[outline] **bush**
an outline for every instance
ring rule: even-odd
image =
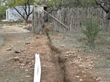
[[[95,44],[94,43],[98,35],[98,34],[101,30],[100,26],[99,28],[100,22],[101,21],[96,21],[92,19],[94,18],[88,18],[84,24],[86,27],[86,29],[81,31],[84,32],[82,33],[86,36],[87,40],[87,44],[91,47],[95,47]]]

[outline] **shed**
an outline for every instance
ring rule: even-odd
[[[19,19],[23,20],[24,19],[20,16],[22,15],[18,15],[20,14],[13,8],[8,8],[6,11],[6,20],[14,20]],[[40,5],[34,9],[36,10],[34,11],[37,11],[41,13],[43,14],[41,15],[44,15],[44,11],[42,10],[47,10],[47,6],[45,5]],[[17,10],[20,11],[21,14],[25,16],[26,16],[24,11],[23,6],[16,6],[15,8],[19,9]],[[34,6],[32,4],[30,7],[30,11],[32,11]],[[34,14],[31,14],[28,19],[28,20],[32,20],[32,15]],[[28,8],[27,6],[27,10],[28,12]]]
[[[11,20],[19,19],[23,20],[23,19],[19,14],[14,8],[8,8],[6,11],[6,20],[10,20],[13,19]],[[18,10],[18,12],[19,10],[22,15],[26,16],[24,10],[23,11],[23,6],[16,6],[15,8],[19,9]],[[30,11],[34,10],[33,9],[33,5],[30,6]],[[30,15],[28,20],[32,20],[32,14]],[[28,12],[28,8],[27,6],[27,10]]]

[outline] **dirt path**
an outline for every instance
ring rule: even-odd
[[[15,24],[17,25],[12,25],[8,26],[10,25],[5,25],[0,28],[0,33],[25,33],[30,31],[23,28],[26,28],[26,26],[22,25]]]
[[[22,34],[18,33],[9,33],[5,34],[0,34],[0,37],[1,35],[3,39],[2,40],[1,48],[0,49],[0,82],[22,82],[22,79],[26,79],[26,75],[28,75],[28,73],[26,73],[24,69],[22,69],[15,65],[14,64],[15,61],[12,59],[14,58],[16,54],[15,55],[15,51],[19,51],[20,50],[22,51],[25,47],[25,43],[27,40],[27,38],[28,40],[30,35],[31,37],[31,33],[20,33]],[[30,82],[30,78],[29,80],[28,78],[29,81],[25,81],[27,82]]]

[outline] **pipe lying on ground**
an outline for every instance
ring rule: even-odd
[[[35,54],[35,61],[34,74],[34,81],[32,82],[40,82],[41,74],[41,67],[39,54]]]

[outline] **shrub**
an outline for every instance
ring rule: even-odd
[[[98,35],[98,34],[101,30],[100,26],[99,28],[100,22],[101,21],[96,21],[92,19],[94,18],[89,18],[85,21],[84,25],[86,26],[86,29],[81,31],[84,32],[82,33],[86,36],[87,40],[87,44],[91,47],[95,47],[95,44],[94,43]]]

